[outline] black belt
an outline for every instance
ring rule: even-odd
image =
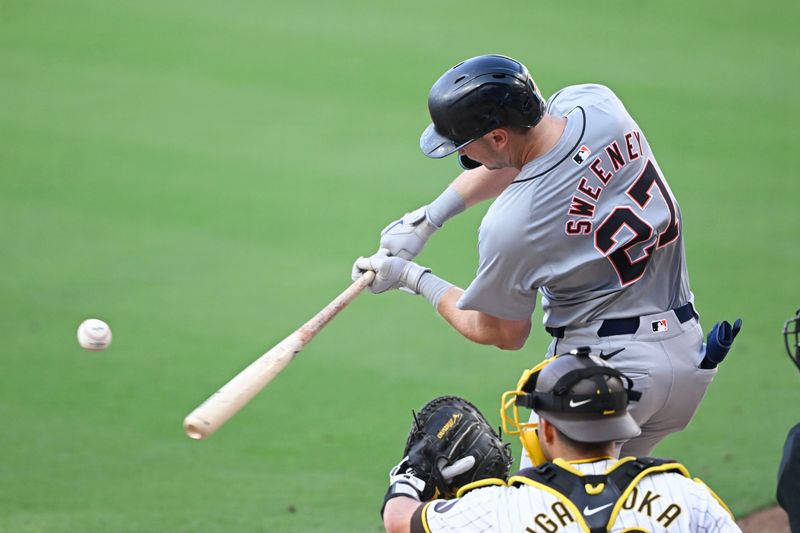
[[[617,335],[632,334],[638,330],[640,323],[640,317],[608,319],[603,321],[597,332],[598,337],[605,337]],[[680,322],[684,323],[693,318],[698,318],[691,302],[672,310]],[[567,326],[559,327],[545,327],[546,331],[552,336],[559,339],[564,337]]]

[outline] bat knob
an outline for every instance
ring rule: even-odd
[[[196,440],[201,440],[205,438],[210,434],[209,429],[209,424],[191,415],[186,417],[183,424],[184,431],[189,438]]]

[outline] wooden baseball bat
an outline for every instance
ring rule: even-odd
[[[190,438],[198,440],[207,438],[236,413],[277,376],[312,339],[374,279],[375,273],[368,271],[357,280],[307,322],[244,369],[194,410],[184,419],[183,426],[186,433]]]

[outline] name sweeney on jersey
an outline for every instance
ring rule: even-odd
[[[590,234],[594,228],[591,220],[594,216],[596,205],[604,188],[610,181],[616,172],[628,163],[637,159],[642,155],[641,135],[639,131],[634,130],[625,133],[624,138],[625,150],[621,148],[616,140],[604,147],[604,151],[607,155],[611,165],[610,169],[605,168],[600,156],[595,157],[588,167],[601,184],[596,187],[590,186],[589,181],[586,177],[582,176],[576,188],[578,194],[573,195],[568,212],[568,216],[581,218],[568,220],[564,229],[568,235]]]
[[[665,504],[662,495],[649,490],[641,492],[634,486],[620,510],[636,512],[646,517],[647,523],[654,521],[660,524],[663,528],[667,529],[674,523],[679,528],[681,522],[675,522],[682,512],[681,507],[674,503]],[[576,519],[564,503],[557,501],[551,505],[549,512],[537,514],[533,519],[534,525],[526,527],[525,531],[529,533],[555,533],[574,523]],[[593,509],[586,508],[582,510],[586,514],[592,514]],[[658,501],[656,507],[662,510],[654,511],[653,504]]]

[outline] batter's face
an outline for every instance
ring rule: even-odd
[[[507,146],[507,133],[503,130],[494,130],[470,143],[459,151],[459,155],[465,155],[469,158],[482,164],[489,169],[495,169],[506,168],[510,166],[507,155],[503,149]]]

